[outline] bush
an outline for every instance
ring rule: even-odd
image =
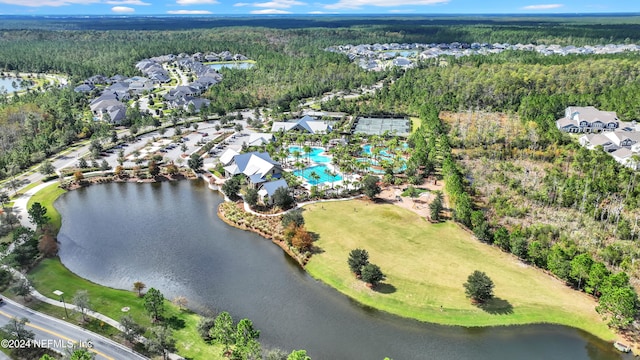
[[[285,227],[289,226],[289,224],[293,223],[297,226],[301,226],[305,223],[303,215],[301,210],[294,210],[296,211],[291,211],[287,213],[282,216],[282,223],[283,227]]]

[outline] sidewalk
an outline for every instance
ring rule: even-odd
[[[21,197],[14,202],[14,208],[16,208],[18,216],[21,216],[20,221],[22,226],[35,230],[36,226],[30,222],[28,214],[27,203],[32,196],[42,189],[59,181],[53,180],[46,183],[40,184],[24,193]],[[31,288],[30,296],[36,299],[51,305],[65,308],[74,311],[79,311],[76,305],[49,298],[43,295],[36,290]],[[90,310],[86,310],[85,314],[112,326],[120,331],[123,331],[123,326],[117,321],[105,315]],[[12,273],[14,277],[28,280],[26,275],[16,270],[5,265],[1,267],[8,269]],[[169,354],[169,358],[173,360],[179,360],[183,358],[176,354]],[[142,342],[147,342],[146,338],[140,336],[139,341]]]
[[[46,183],[40,184],[29,190],[15,200],[14,205],[14,209],[20,221],[21,226],[34,230],[36,229],[36,225],[31,223],[29,219],[28,209],[27,205],[30,198],[36,193],[42,189],[48,186],[58,182],[58,180],[53,180]]]

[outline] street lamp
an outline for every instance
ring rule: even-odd
[[[58,290],[54,290],[53,293],[61,298],[61,300],[63,303],[63,305],[65,312],[66,317],[69,318],[68,313],[66,308],[66,304],[64,300],[63,294],[65,294],[62,291]]]

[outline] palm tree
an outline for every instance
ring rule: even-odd
[[[329,176],[331,183],[331,187],[333,190],[335,178],[337,174],[330,169],[329,168],[325,168],[324,173],[328,176]]]
[[[319,175],[314,171],[313,170],[310,174],[310,178],[317,184],[314,185],[318,185],[318,181],[320,180],[320,175]]]
[[[311,147],[312,146],[306,145],[303,147],[303,151],[306,153],[307,157],[307,162],[308,164],[310,163],[310,159]]]

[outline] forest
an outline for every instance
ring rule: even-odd
[[[640,250],[634,241],[639,238],[640,198],[635,172],[620,166],[603,151],[588,151],[576,145],[576,139],[559,132],[554,125],[567,106],[592,106],[617,113],[621,120],[640,120],[640,64],[638,54],[546,56],[531,52],[509,51],[494,55],[424,60],[415,69],[365,72],[343,55],[323,51],[329,45],[396,42],[496,42],[573,45],[640,42],[638,17],[512,18],[342,18],[321,17],[313,20],[301,18],[270,19],[257,27],[254,19],[221,19],[193,18],[189,24],[159,18],[144,23],[134,18],[123,20],[107,18],[91,23],[78,19],[51,19],[40,23],[17,17],[2,23],[0,69],[6,72],[61,73],[68,75],[73,85],[94,74],[138,76],[133,65],[141,59],[167,54],[228,50],[244,54],[257,62],[252,70],[234,72],[223,70],[224,80],[206,93],[216,112],[223,114],[238,109],[268,107],[277,112],[296,111],[303,100],[329,92],[355,89],[382,81],[386,85],[375,94],[348,101],[335,98],[322,104],[322,109],[357,114],[404,114],[423,117],[426,125],[418,132],[424,140],[411,139],[426,149],[420,163],[444,177],[453,218],[473,230],[477,238],[514,254],[526,262],[548,270],[571,285],[600,297],[607,286],[622,297],[628,282],[637,286],[640,278]],[[20,96],[0,96],[0,179],[38,162],[78,139],[110,136],[111,127],[87,119],[88,98],[67,88],[42,90],[36,88]],[[623,271],[630,275],[630,279],[608,279]],[[131,114],[134,126],[145,120],[138,114]]]

